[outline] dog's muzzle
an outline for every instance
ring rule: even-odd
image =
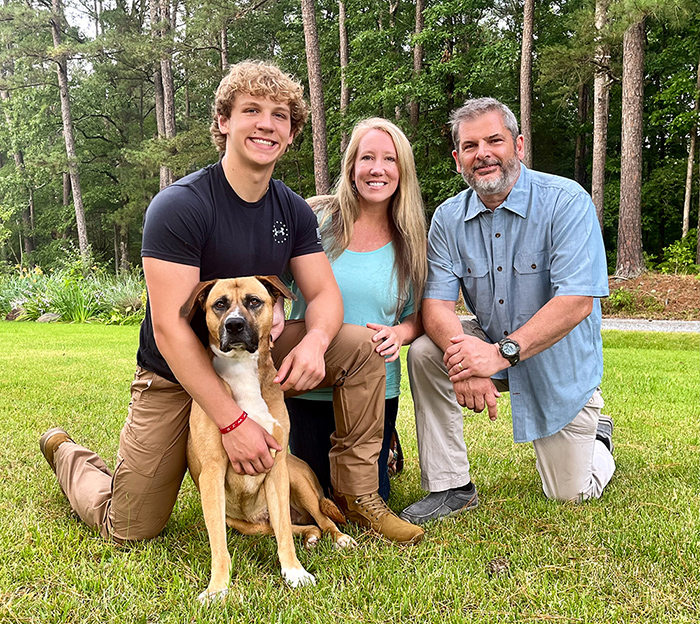
[[[223,352],[228,352],[234,349],[244,349],[250,353],[254,353],[258,349],[259,337],[257,330],[243,317],[233,316],[226,319],[220,327],[220,350]]]

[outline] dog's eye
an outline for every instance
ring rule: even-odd
[[[263,304],[262,303],[262,302],[259,298],[255,297],[250,297],[248,301],[249,306],[252,308],[256,308]]]
[[[217,300],[213,305],[213,309],[220,311],[227,309],[227,305],[225,301],[223,300]]]

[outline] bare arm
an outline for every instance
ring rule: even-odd
[[[593,298],[585,296],[559,296],[551,299],[524,325],[508,336],[519,343],[521,351],[520,358],[524,360],[537,354],[552,346],[564,337],[592,312]],[[472,376],[490,376],[510,366],[509,362],[501,356],[497,345],[485,343],[475,338],[457,335],[451,339],[452,345],[446,351],[446,365],[452,381],[468,378]]]
[[[235,420],[242,411],[229,394],[224,383],[215,372],[208,355],[186,319],[180,316],[180,309],[199,282],[199,268],[145,257],[143,261],[155,338],[158,348],[182,386],[219,428],[225,427]],[[235,430],[222,436],[223,443],[235,470],[240,473],[256,474],[269,471],[274,462],[268,448],[282,450],[274,438],[249,418]]]
[[[330,265],[325,253],[321,252],[296,257],[290,260],[290,268],[296,282],[307,304],[305,316],[306,334],[302,340],[282,361],[274,382],[280,383],[283,390],[294,389],[298,391],[308,390],[317,386],[325,376],[325,366],[324,357],[326,349],[341,327],[343,319],[343,309],[342,298]]]

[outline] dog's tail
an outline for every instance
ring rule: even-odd
[[[341,511],[336,504],[332,501],[324,497],[320,502],[320,508],[323,513],[332,520],[340,524],[346,524],[347,520]]]

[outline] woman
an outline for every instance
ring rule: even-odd
[[[425,219],[412,150],[407,138],[396,125],[382,118],[371,118],[360,122],[355,126],[343,160],[342,170],[335,195],[314,197],[308,201],[318,216],[325,251],[329,257],[344,300],[344,323],[364,325],[376,331],[373,337],[377,352],[385,358],[387,367],[386,404],[383,442],[378,461],[380,495],[386,502],[390,489],[387,462],[392,435],[395,426],[400,390],[400,349],[423,333],[418,308],[427,273]],[[330,490],[330,472],[328,456],[335,427],[331,390],[319,390],[287,400],[291,423],[290,451],[311,465],[325,490]],[[304,318],[305,304],[301,297],[293,304],[291,318]]]

